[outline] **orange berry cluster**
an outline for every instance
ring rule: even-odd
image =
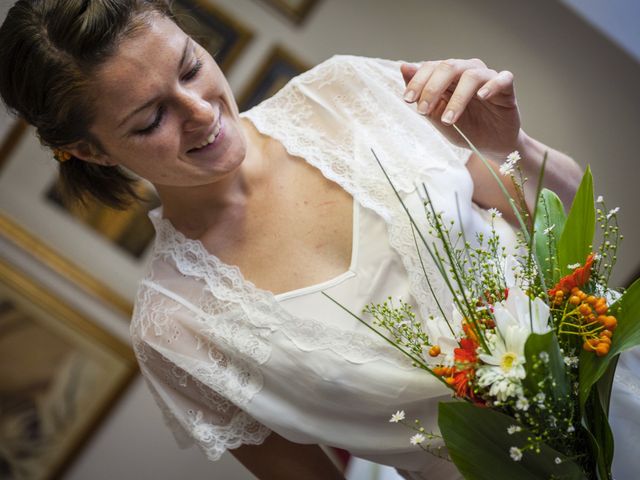
[[[584,338],[583,348],[587,351],[593,351],[599,356],[603,356],[609,353],[613,332],[617,326],[617,318],[611,315],[607,315],[608,311],[608,306],[605,298],[587,294],[577,287],[573,287],[570,292],[563,290],[558,290],[555,294],[553,301],[555,305],[559,305],[567,301],[573,308],[573,315],[570,315],[579,321],[580,325],[579,334]]]

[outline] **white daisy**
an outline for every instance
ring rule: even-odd
[[[508,155],[506,161],[500,165],[499,170],[502,175],[508,175],[512,173],[516,163],[520,160],[520,156],[518,151],[514,151]]]
[[[513,397],[522,396],[521,380],[525,377],[526,373],[524,367],[525,362],[524,353],[524,348],[529,332],[523,328],[513,325],[509,325],[505,328],[500,330],[500,337],[495,335],[491,336],[491,354],[480,353],[479,358],[483,363],[476,371],[479,387],[489,387],[489,394],[501,402]]]
[[[521,396],[517,399],[516,404],[516,409],[523,411],[527,411],[529,407],[529,403],[527,399],[525,397]]]
[[[410,441],[411,445],[417,445],[423,443],[426,439],[426,438],[423,434],[419,433],[417,433],[410,438]]]
[[[405,419],[405,412],[402,410],[400,410],[393,414],[392,415],[389,421],[391,423],[397,423]]]
[[[514,446],[510,448],[509,452],[511,459],[515,461],[519,461],[521,460],[523,455],[521,450]]]
[[[502,213],[496,208],[490,208],[488,211],[489,215],[490,213],[492,217],[502,217]]]

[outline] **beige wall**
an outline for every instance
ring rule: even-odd
[[[338,53],[343,53],[412,60],[458,57],[480,57],[495,69],[511,69],[515,74],[524,126],[529,133],[572,155],[583,165],[590,164],[595,173],[597,193],[605,196],[610,204],[623,206],[620,218],[626,238],[616,278],[625,279],[638,267],[640,258],[633,247],[640,239],[640,217],[635,211],[640,202],[636,161],[636,138],[639,132],[640,68],[637,63],[565,7],[555,1],[475,0],[440,1],[428,0],[322,0],[303,28],[294,28],[257,0],[210,0],[247,24],[255,32],[255,38],[228,76],[235,91],[240,93],[272,44],[280,43],[311,65]],[[179,478],[200,479],[234,479],[251,478],[230,456],[217,464],[208,463],[196,450],[182,452],[177,449],[148,393],[138,379],[65,477],[69,480],[149,478],[160,480]],[[105,313],[102,322],[115,333],[126,339],[126,327]],[[40,268],[44,280],[69,297],[74,295],[69,286],[56,280]],[[28,258],[16,254],[15,260],[38,275],[39,267]],[[86,308],[94,308],[90,301],[75,294],[75,302]],[[0,243],[3,252],[10,248]]]

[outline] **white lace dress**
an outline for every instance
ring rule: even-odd
[[[383,302],[389,295],[409,301],[423,320],[438,312],[426,284],[407,217],[371,154],[373,148],[417,220],[425,221],[415,182],[425,182],[439,211],[463,224],[466,233],[488,230],[487,214],[471,204],[473,185],[464,164],[470,152],[453,147],[421,116],[401,100],[403,85],[398,62],[337,56],[294,79],[275,96],[244,114],[259,131],[280,141],[289,153],[302,158],[354,197],[353,257],[349,271],[324,283],[279,295],[258,289],[243,278],[241,272],[207,252],[201,243],[184,237],[157,211],[151,215],[157,234],[149,273],[140,285],[131,327],[132,342],[145,380],[180,445],[197,444],[211,460],[217,460],[225,450],[245,444],[261,444],[272,430],[293,442],[322,444],[342,448],[359,457],[398,468],[408,478],[460,478],[452,464],[409,444],[410,430],[387,421],[394,410],[405,409],[408,419],[420,418],[426,429],[436,430],[436,405],[450,394],[427,374],[412,367],[399,353],[320,293],[324,291],[357,313],[370,302]],[[422,255],[439,301],[447,305],[448,295],[427,255]],[[505,239],[511,230],[502,224]],[[431,445],[437,453],[438,441]]]

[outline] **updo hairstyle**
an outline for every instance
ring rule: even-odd
[[[61,148],[82,140],[89,142],[102,152],[101,144],[88,132],[95,118],[92,103],[100,94],[92,80],[92,73],[115,53],[121,40],[132,36],[151,21],[152,14],[156,13],[174,19],[167,0],[18,0],[10,10],[0,30],[0,94],[8,109],[33,125],[42,144],[51,148]],[[111,207],[122,209],[138,196],[135,191],[136,180],[119,166],[101,166],[72,157],[60,164],[60,177],[62,192],[65,197],[84,201],[88,195]]]

